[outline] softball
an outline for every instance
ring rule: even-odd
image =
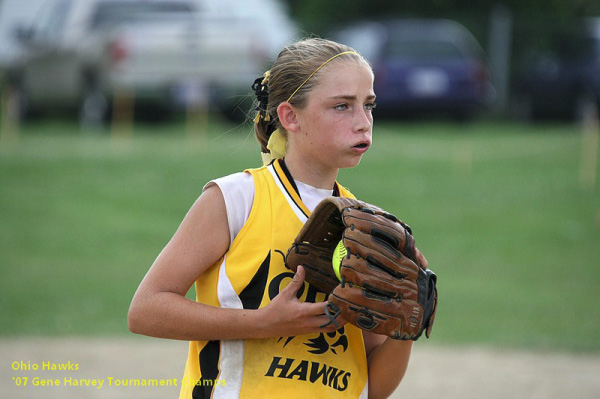
[[[340,268],[342,260],[347,254],[347,250],[344,245],[342,240],[341,239],[334,250],[332,258],[332,264],[334,271],[335,275],[337,276],[338,280],[341,280],[340,273]]]

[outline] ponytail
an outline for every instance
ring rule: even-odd
[[[256,97],[257,105],[255,109],[257,112],[254,121],[254,128],[256,137],[261,147],[261,152],[265,153],[268,152],[267,146],[269,137],[273,131],[273,120],[267,108],[269,99],[268,80],[270,75],[270,71],[266,71],[264,76],[256,79],[252,86]]]

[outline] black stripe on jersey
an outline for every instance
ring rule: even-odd
[[[284,159],[282,159],[280,163],[281,168],[286,176],[290,182],[290,183],[300,198],[301,198],[301,196],[294,179],[286,165]],[[334,185],[333,190],[333,194],[331,194],[335,197],[339,197],[340,196],[340,192],[339,187],[337,182],[335,182]]]
[[[301,198],[295,183],[284,162],[281,160],[279,164],[283,171],[286,177],[290,184],[294,189],[299,198]],[[291,200],[296,204],[297,208],[301,211],[304,216],[309,217],[304,211],[301,206],[294,201],[293,197],[287,188],[281,176],[278,174],[276,169],[274,169],[276,173],[275,173],[281,183],[281,184]]]
[[[281,168],[291,185],[294,189],[300,199],[301,199],[301,196],[293,178],[293,177],[286,166],[284,158],[279,163]]]
[[[239,295],[244,309],[258,309],[262,300],[266,288],[268,277],[270,262],[270,252],[269,252],[256,273],[248,284]]]
[[[335,182],[334,185],[333,192],[333,196],[336,197],[340,197],[340,193],[339,186],[337,182]]]
[[[218,366],[220,354],[220,341],[209,341],[200,352],[199,358],[201,377],[194,387],[192,394],[192,399],[210,399],[217,380],[219,373]]]

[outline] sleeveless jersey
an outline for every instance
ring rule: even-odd
[[[243,340],[197,341],[190,342],[187,363],[181,386],[180,399],[201,398],[250,398],[284,397],[288,399],[301,398],[358,398],[367,396],[367,366],[362,332],[357,327],[347,324],[334,333],[315,333],[301,336]],[[283,256],[311,213],[302,202],[282,160],[275,160],[271,165],[247,171],[253,175],[255,191],[254,201],[248,219],[221,260],[204,273],[195,283],[197,301],[222,308],[255,309],[266,306],[291,280],[294,274],[285,267]],[[326,300],[324,295],[305,282],[298,293],[301,301],[316,302]],[[340,196],[353,197],[349,191],[335,183]]]

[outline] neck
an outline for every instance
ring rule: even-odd
[[[285,161],[286,166],[293,177],[296,180],[314,187],[324,189],[333,189],[338,173],[339,169],[333,169],[322,166],[312,162],[308,162],[301,157],[297,156],[294,152],[291,151],[286,154]]]

